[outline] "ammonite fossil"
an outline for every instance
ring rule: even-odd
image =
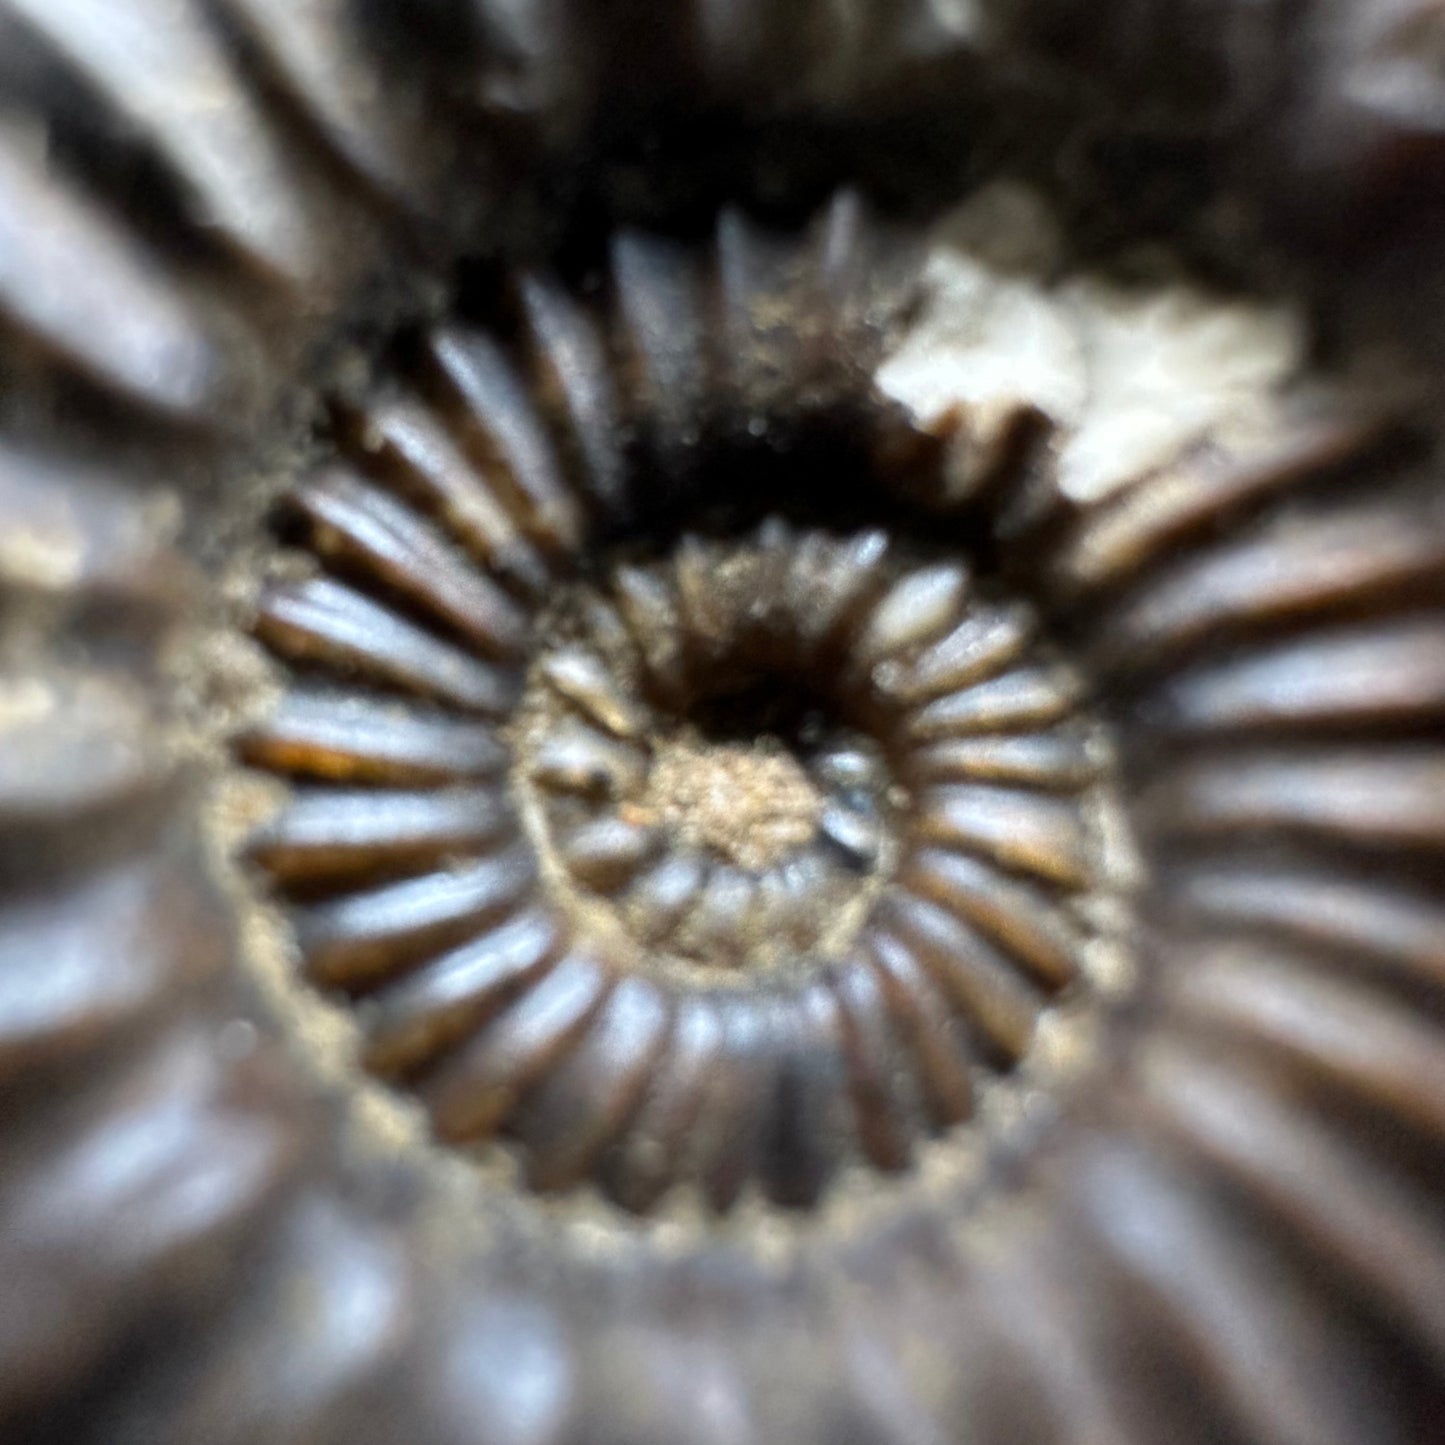
[[[1445,496],[1439,402],[1441,18],[1430,4],[881,3],[493,4],[485,0],[5,0],[0,9],[0,1150],[0,1426],[12,1441],[224,1445],[228,1442],[989,1442],[1410,1445],[1445,1439]]]

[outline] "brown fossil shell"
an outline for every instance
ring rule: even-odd
[[[1445,1434],[1445,731],[1445,501],[1438,399],[1439,16],[1425,3],[1071,5],[717,0],[671,7],[346,0],[2,0],[0,32],[0,1429],[13,1441],[120,1442],[1079,1442],[1425,1445]]]

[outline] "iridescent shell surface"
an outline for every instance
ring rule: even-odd
[[[477,0],[0,0],[0,1432],[5,1440],[104,1445],[847,1442],[851,1445],[1426,1445],[1445,1437],[1445,452],[1441,430],[1445,19],[1426,0],[1062,4],[1047,0],[691,0],[668,7]]]

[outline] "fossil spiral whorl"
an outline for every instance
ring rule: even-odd
[[[0,1423],[35,1442],[568,1441],[1429,1442],[1445,1407],[1441,830],[1445,540],[1433,363],[1395,344],[1401,287],[1364,344],[1338,267],[1255,250],[1254,216],[1338,208],[1341,229],[1434,165],[1430,7],[1393,2],[1355,25],[1343,7],[1103,5],[1087,36],[1054,4],[530,6],[340,0],[0,5],[0,1153]]]
[[[246,759],[302,780],[250,849],[290,910],[311,980],[357,997],[369,1069],[419,1088],[441,1137],[462,1144],[503,1131],[520,1140],[532,1184],[553,1190],[591,1175],[615,1201],[643,1209],[684,1178],[723,1211],[751,1184],[773,1202],[810,1205],[850,1159],[895,1173],[911,1161],[915,1139],[969,1118],[980,1078],[1014,1071],[1053,1001],[1082,994],[1088,906],[1118,888],[1104,853],[1103,737],[1075,714],[1081,682],[1039,642],[1029,608],[982,597],[966,557],[909,537],[885,459],[869,470],[858,505],[896,522],[840,532],[800,518],[844,514],[849,453],[882,450],[895,412],[870,395],[860,362],[881,345],[873,233],[847,196],[799,238],[779,238],[730,213],[702,251],[626,233],[612,245],[605,299],[589,309],[552,280],[519,278],[520,334],[509,350],[487,328],[454,326],[423,339],[411,375],[340,421],[340,455],[282,499],[282,525],[320,566],[262,587],[255,632],[289,667],[283,702],[240,741]],[[831,459],[808,427],[857,431]],[[748,502],[749,475],[770,464],[779,479]],[[715,736],[720,712],[732,712],[733,741]]]

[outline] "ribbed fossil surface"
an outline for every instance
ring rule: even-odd
[[[105,1445],[846,1442],[852,1445],[1427,1445],[1445,1433],[1445,507],[1439,401],[1441,17],[1421,0],[1361,5],[971,3],[388,4],[362,0],[2,0],[0,12],[0,1424],[5,1440]]]

